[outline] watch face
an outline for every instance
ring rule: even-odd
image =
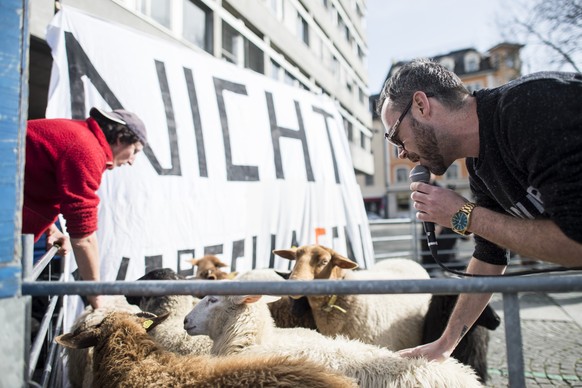
[[[452,223],[453,229],[455,229],[461,231],[465,231],[468,225],[467,219],[467,215],[462,212],[458,212],[453,215],[452,219]]]

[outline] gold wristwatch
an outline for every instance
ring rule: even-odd
[[[467,230],[470,224],[470,217],[473,210],[477,205],[472,202],[467,202],[452,216],[451,221],[452,230],[457,233],[463,235],[468,235],[472,232],[468,232]]]

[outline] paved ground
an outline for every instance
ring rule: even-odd
[[[524,363],[524,368],[527,388],[548,387],[582,387],[582,292],[572,293],[546,294],[542,293],[523,293],[519,294]],[[486,387],[508,387],[508,381],[504,322],[491,335],[488,357],[488,362],[490,378]],[[501,294],[495,294],[492,301],[492,307],[503,317],[503,306]]]

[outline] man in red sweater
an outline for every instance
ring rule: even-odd
[[[51,119],[30,120],[27,125],[22,234],[34,234],[36,242],[44,232],[47,236],[47,245],[58,244],[61,248],[58,253],[65,255],[72,247],[81,279],[95,281],[100,280],[100,264],[96,232],[98,223],[98,211],[99,198],[96,192],[100,185],[103,173],[107,170],[134,162],[136,155],[147,143],[147,134],[145,126],[138,116],[125,110],[104,111],[94,107],[90,111],[90,117],[85,120]],[[55,222],[59,214],[63,214],[70,240],[56,227]],[[88,300],[94,308],[102,306],[104,302],[101,296],[89,296]]]

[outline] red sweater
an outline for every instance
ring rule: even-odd
[[[85,121],[62,119],[42,119],[29,121],[27,126],[26,143],[26,158],[24,180],[24,196],[22,233],[34,233],[36,241],[49,226],[55,222],[58,215],[62,213],[65,219],[68,233],[75,238],[86,236],[97,230],[97,212],[99,198],[96,192],[100,185],[103,172],[113,166],[113,157],[111,149],[102,131],[94,119],[89,118]]]

